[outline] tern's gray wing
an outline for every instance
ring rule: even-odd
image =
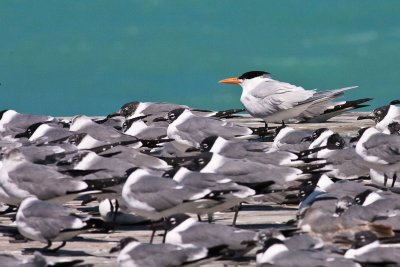
[[[266,116],[273,113],[277,112],[283,109],[288,109],[298,105],[299,103],[311,98],[315,92],[310,90],[304,90],[304,88],[293,85],[288,83],[272,80],[267,80],[251,90],[250,94],[254,97],[259,100],[258,104],[261,106],[257,109],[260,111],[263,110]],[[259,115],[263,115],[260,112]]]
[[[366,150],[366,154],[369,156],[374,156],[387,162],[391,164],[400,162],[400,137],[396,136],[381,134],[375,134],[368,139],[363,145]]]
[[[194,248],[184,248],[180,246],[169,244],[140,244],[140,245],[131,250],[127,253],[130,259],[124,260],[126,264],[128,260],[132,262],[131,266],[144,266],[149,267],[172,266],[180,266],[190,259],[191,254],[201,253],[206,255],[206,249],[193,247]]]
[[[310,105],[307,109],[298,116],[297,119],[302,120],[304,120],[303,121],[307,119],[314,118],[324,113],[324,111],[328,109],[330,107],[334,106],[334,103],[330,101],[326,102],[320,103],[318,103]],[[316,92],[317,95],[320,92]]]

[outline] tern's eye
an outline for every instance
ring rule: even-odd
[[[204,159],[200,158],[198,161],[199,165],[204,165],[205,163]]]
[[[340,142],[336,142],[335,144],[338,148],[341,144]]]
[[[171,218],[170,221],[171,224],[174,225],[176,224],[176,219],[175,218]]]

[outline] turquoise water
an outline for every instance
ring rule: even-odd
[[[240,107],[240,88],[235,86],[224,86],[217,83],[220,79],[241,74],[249,70],[265,70],[271,72],[274,78],[308,88],[328,89],[356,85],[360,87],[346,94],[346,98],[374,97],[373,107],[383,104],[392,99],[399,98],[400,42],[400,1],[250,1],[181,0],[115,1],[78,1],[2,0],[0,6],[0,109],[10,108],[29,113],[57,115],[72,115],[76,114],[99,115],[114,111],[122,104],[129,101],[166,101],[184,104],[199,108],[222,109]]]

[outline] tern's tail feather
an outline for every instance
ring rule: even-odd
[[[303,111],[307,109],[308,107],[322,105],[328,103],[332,100],[342,95],[344,91],[352,89],[357,87],[358,86],[353,86],[351,87],[347,87],[339,89],[330,90],[320,91],[315,92],[312,97],[298,103],[297,102],[297,106],[306,106],[306,107]]]
[[[318,91],[314,94],[312,98],[315,98],[315,101],[318,101],[319,99],[323,100],[324,98],[328,99],[332,99],[337,97],[343,94],[343,92],[352,89],[359,87],[357,86],[350,86],[352,87],[347,87],[338,89],[326,90],[322,91]]]

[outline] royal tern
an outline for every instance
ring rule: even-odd
[[[242,88],[241,102],[249,113],[254,117],[263,119],[266,123],[286,121],[289,119],[294,119],[302,115],[302,113],[312,109],[319,109],[323,112],[332,105],[331,100],[342,95],[344,91],[357,87],[356,86],[324,91],[306,90],[304,88],[284,82],[277,81],[272,79],[270,73],[263,71],[251,71],[243,74],[237,78],[229,78],[221,80],[220,83],[227,84],[239,84]],[[317,108],[321,106],[324,108]]]

